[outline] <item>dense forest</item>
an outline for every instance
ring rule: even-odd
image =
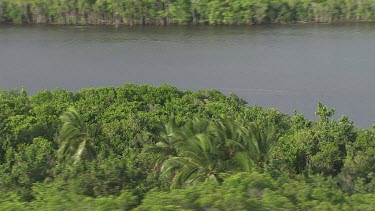
[[[298,22],[329,22],[352,21],[371,21],[375,20],[375,1],[371,0],[0,0],[0,23],[42,23],[65,24],[123,24],[128,25],[153,24],[158,25],[181,24],[252,24]]]
[[[165,84],[159,87],[143,85],[126,84],[120,87],[107,87],[83,89],[75,93],[61,89],[39,92],[30,97],[25,89],[0,91],[0,210],[241,210],[374,210],[375,203],[375,128],[359,129],[345,116],[333,120],[334,111],[321,103],[317,103],[317,121],[308,120],[296,112],[291,116],[272,108],[248,107],[245,101],[233,94],[226,96],[216,90],[204,91],[183,91]]]

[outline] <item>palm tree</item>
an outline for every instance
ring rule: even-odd
[[[206,134],[197,134],[193,137],[189,137],[189,139],[185,141],[183,145],[179,145],[178,150],[178,156],[171,157],[163,163],[162,169],[163,175],[167,176],[172,177],[172,187],[180,187],[186,184],[196,184],[200,182],[209,181],[214,181],[220,184],[221,180],[218,174],[222,172],[220,168],[221,166],[221,161],[220,157],[221,155],[218,144]]]
[[[83,120],[78,111],[75,108],[71,107],[59,117],[62,122],[62,126],[60,130],[58,140],[59,144],[58,157],[60,162],[62,161],[73,160],[74,164],[75,164],[82,160],[91,160],[95,158],[96,154],[93,148],[92,143],[86,124]]]
[[[157,154],[157,159],[153,170],[154,174],[156,174],[160,171],[162,163],[170,157],[173,156],[177,156],[176,146],[177,146],[182,139],[180,138],[179,131],[174,121],[170,121],[170,122],[164,125],[162,125],[161,132],[161,136],[160,134],[159,140],[155,145],[151,146],[147,146],[144,150],[144,152]]]
[[[250,142],[250,134],[248,130],[240,123],[234,120],[225,117],[221,117],[220,119],[213,121],[212,128],[213,128],[212,133],[215,139],[217,139],[221,145],[221,149],[223,152],[222,157],[223,161],[223,165],[226,172],[250,171],[254,168],[254,163],[251,158],[245,144],[246,143]]]
[[[244,147],[243,143],[245,139],[247,139],[248,134],[244,131],[245,129],[242,125],[237,122],[225,117],[220,117],[222,118],[212,121],[212,122],[210,131],[214,137],[219,142],[224,153],[225,160],[226,159],[231,159],[237,152],[242,150]]]
[[[211,121],[199,118],[195,118],[178,131],[170,134],[167,144],[160,144],[167,153],[166,146],[170,150],[167,158],[163,163],[161,167],[162,175],[171,178],[172,182],[172,188],[208,181],[214,181],[221,184],[222,178],[219,176],[223,173],[229,173],[239,171],[251,171],[255,166],[262,167],[269,160],[268,155],[277,139],[274,127],[268,127],[261,129],[257,124],[253,123],[246,127],[239,123],[227,118],[223,118]],[[173,137],[177,139],[170,139]]]
[[[172,187],[180,187],[186,184],[194,184],[207,181],[214,181],[217,183],[221,183],[220,174],[226,171],[230,171],[233,167],[232,163],[231,163],[236,151],[244,147],[238,142],[241,135],[238,129],[238,125],[234,122],[224,118],[217,120],[210,121],[199,118],[195,118],[184,126],[179,133],[180,142],[175,146],[177,154],[176,156],[172,156],[163,163],[162,168],[163,175],[170,177],[172,180]]]
[[[245,139],[244,141],[245,150],[248,154],[248,156],[257,166],[262,167],[263,167],[263,165],[269,161],[269,154],[277,140],[277,135],[274,126],[269,126],[263,129],[258,126],[258,124],[254,123],[250,123],[249,127],[248,127],[246,132],[248,135],[249,139]]]

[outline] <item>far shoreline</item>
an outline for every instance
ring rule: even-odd
[[[375,20],[363,21],[349,20],[341,20],[343,21],[323,22],[312,22],[314,21],[307,22],[303,21],[289,22],[275,22],[256,24],[218,24],[200,23],[178,24],[179,23],[171,24],[136,24],[132,25],[120,23],[120,24],[111,23],[107,24],[100,24],[90,23],[86,24],[82,23],[56,23],[38,22],[24,23],[16,22],[12,22],[0,23],[0,27],[5,26],[55,26],[57,27],[62,26],[91,27],[111,27],[115,28],[128,27],[130,28],[135,27],[154,27],[158,28],[189,27],[258,27],[271,26],[269,27],[278,26],[292,26],[315,25],[340,26],[349,25],[353,25],[360,24],[358,25],[367,24],[374,24]]]
[[[375,19],[373,20],[346,20],[324,21],[304,21],[282,22],[275,22],[255,23],[257,24],[251,23],[220,23],[187,23],[183,24],[179,23],[161,24],[154,23],[140,24],[142,23],[135,24],[119,23],[113,22],[115,23],[69,23],[47,22],[0,22],[0,26],[10,26],[15,25],[20,26],[35,25],[58,26],[108,26],[121,27],[125,26],[128,27],[137,27],[141,26],[148,27],[146,26],[163,27],[185,26],[190,27],[201,26],[272,26],[295,25],[319,25],[354,24],[368,24],[375,23]]]

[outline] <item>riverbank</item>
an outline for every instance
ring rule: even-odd
[[[144,0],[140,1],[125,0],[109,1],[84,0],[64,2],[64,4],[57,0],[47,1],[38,0],[34,1],[8,0],[3,0],[0,4],[0,23],[37,23],[60,24],[73,24],[86,25],[90,24],[103,25],[172,25],[202,24],[219,25],[250,25],[276,23],[326,23],[349,22],[373,22],[375,19],[375,10],[370,9],[375,7],[375,2],[369,0],[353,1],[333,1],[329,0],[323,1],[303,0],[277,0],[273,1],[269,0],[258,0],[254,1],[242,0],[228,0],[223,2],[219,0],[177,1],[162,0],[148,1]]]

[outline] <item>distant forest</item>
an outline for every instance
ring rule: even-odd
[[[234,24],[250,24],[309,22],[352,22],[371,21],[375,20],[375,0],[0,0],[0,23],[39,23],[62,24],[89,24],[144,25],[201,24]]]

